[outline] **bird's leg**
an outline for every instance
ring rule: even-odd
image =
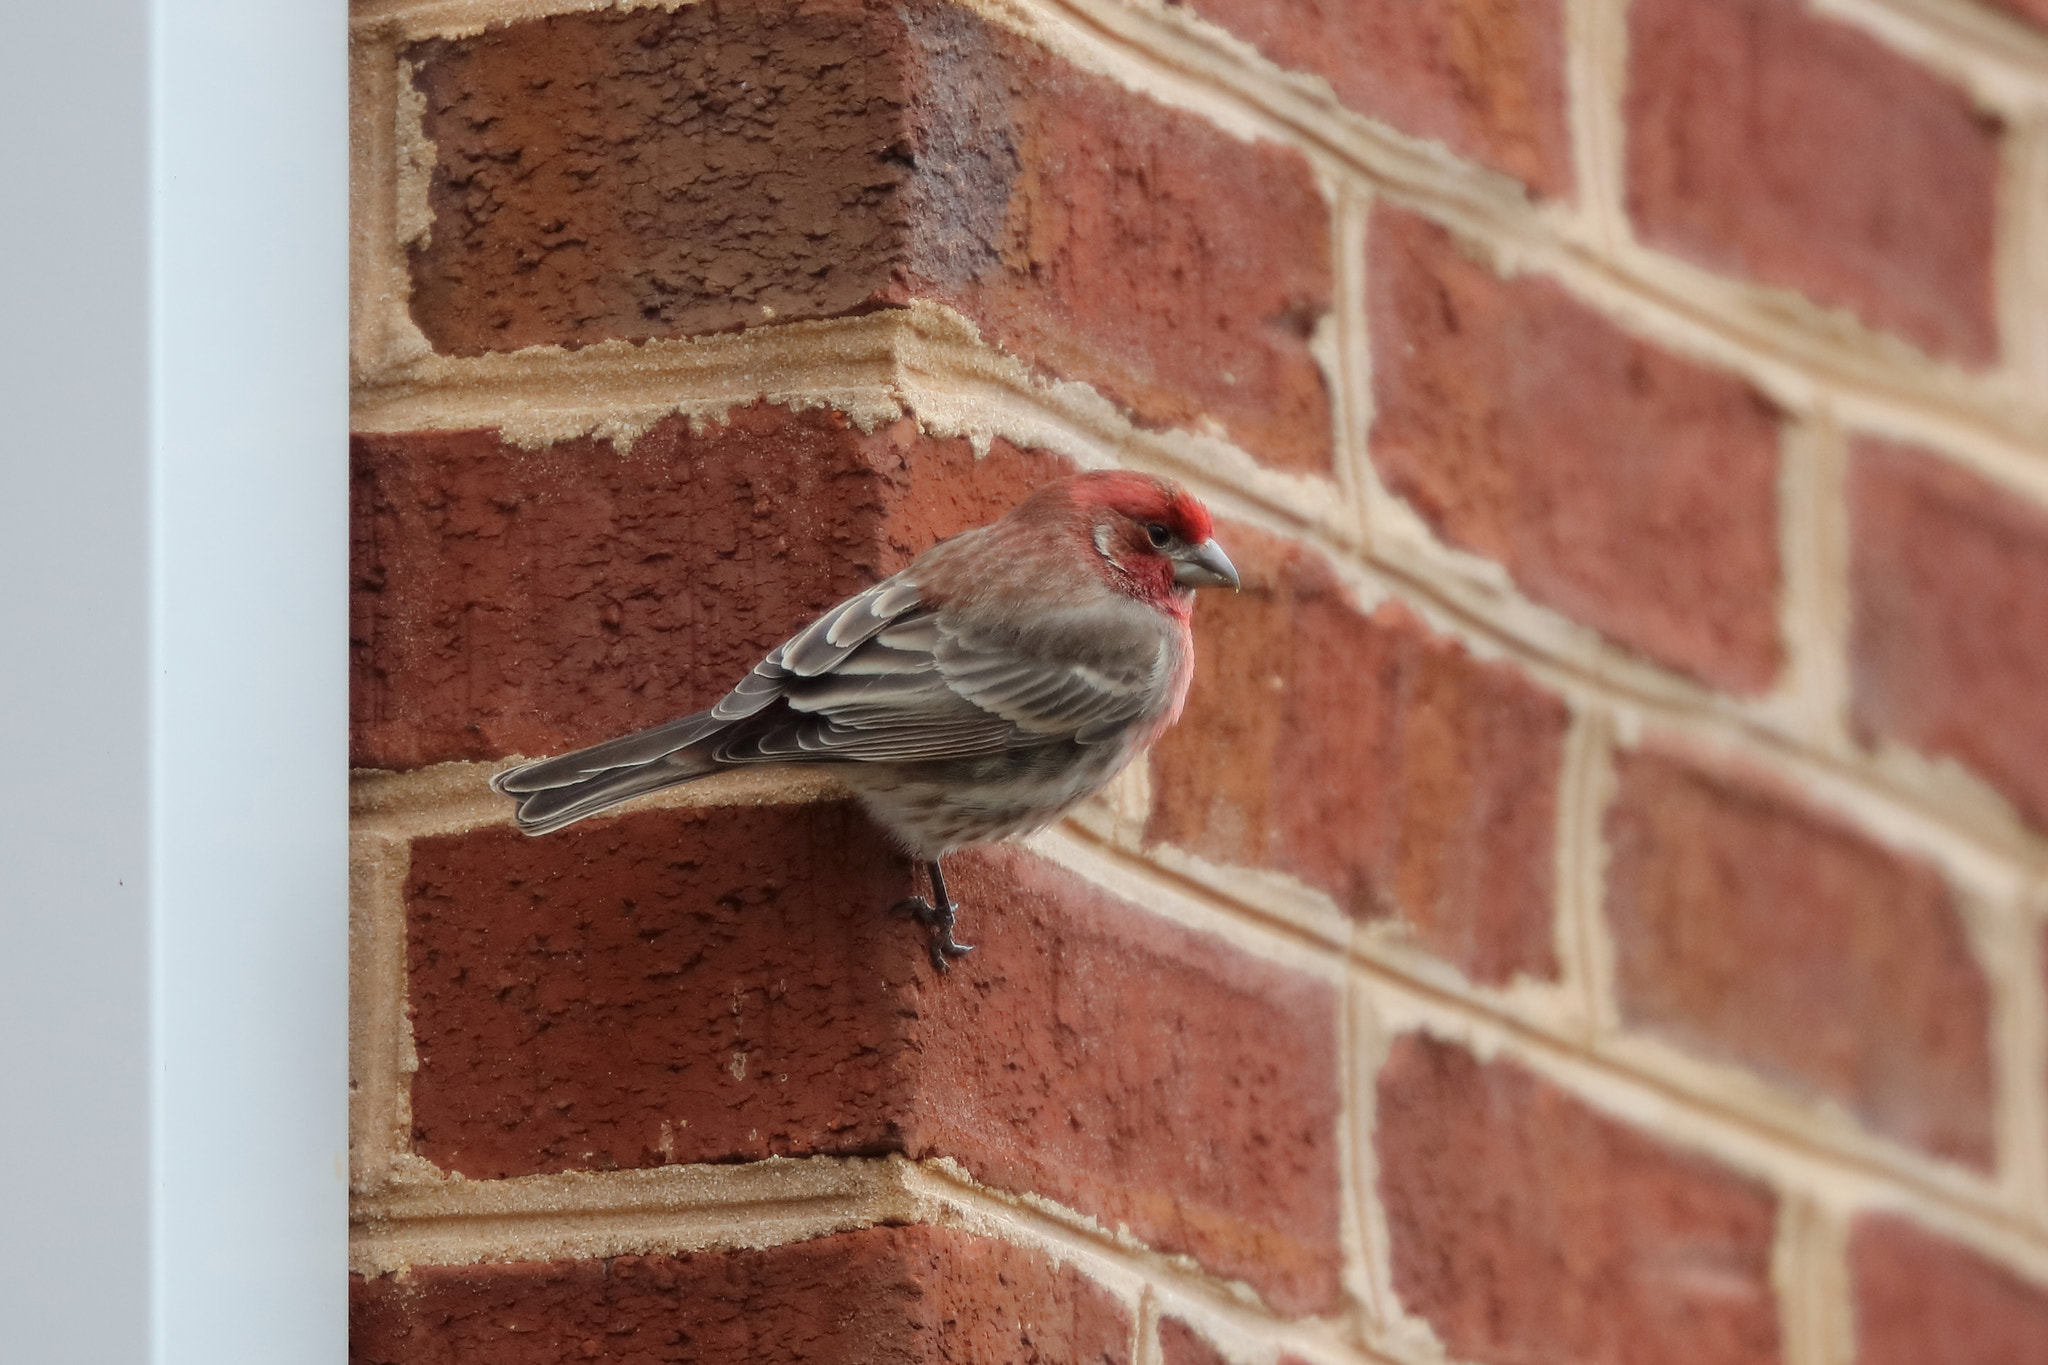
[[[933,859],[926,863],[932,884],[933,898],[911,897],[900,903],[898,909],[909,911],[918,922],[927,928],[930,959],[936,971],[943,972],[949,970],[949,959],[961,957],[972,951],[974,946],[957,942],[953,936],[957,908],[946,889],[939,860]]]

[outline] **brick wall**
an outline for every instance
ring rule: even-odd
[[[2048,1358],[2048,18],[2040,0],[814,0],[354,0],[354,1360],[361,1365],[451,1361],[1113,1361],[1137,1364],[2006,1365]],[[1064,470],[1116,464],[1173,473],[1208,499],[1247,585],[1198,609],[1199,671],[1184,723],[1100,800],[1031,842],[958,859],[975,956],[935,979],[913,924],[883,914],[912,873],[826,778],[759,773],[709,780],[540,841],[513,834],[492,770],[702,706],[793,625]]]

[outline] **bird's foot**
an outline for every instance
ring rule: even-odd
[[[956,921],[955,907],[949,903],[936,904],[922,896],[915,896],[898,903],[895,910],[907,913],[928,930],[928,950],[934,969],[942,973],[949,970],[950,960],[963,957],[974,950],[974,945],[958,943],[952,933]]]

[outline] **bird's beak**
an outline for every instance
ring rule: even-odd
[[[1212,538],[1198,545],[1189,546],[1175,554],[1174,582],[1192,588],[1227,586],[1237,591],[1240,587],[1239,573],[1221,547]]]

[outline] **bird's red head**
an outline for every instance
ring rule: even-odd
[[[1213,533],[1212,519],[1204,504],[1172,480],[1129,471],[1111,470],[1076,475],[1070,482],[1071,495],[1077,503],[1100,505],[1140,525],[1158,523],[1185,542],[1198,545],[1210,539]]]
[[[1193,587],[1225,584],[1235,587],[1238,579],[1228,559],[1214,543],[1212,518],[1202,503],[1174,481],[1141,473],[1117,470],[1080,474],[1043,488],[1015,513],[1024,519],[1064,522],[1084,541],[1098,569],[1117,589],[1179,617],[1189,614]]]

